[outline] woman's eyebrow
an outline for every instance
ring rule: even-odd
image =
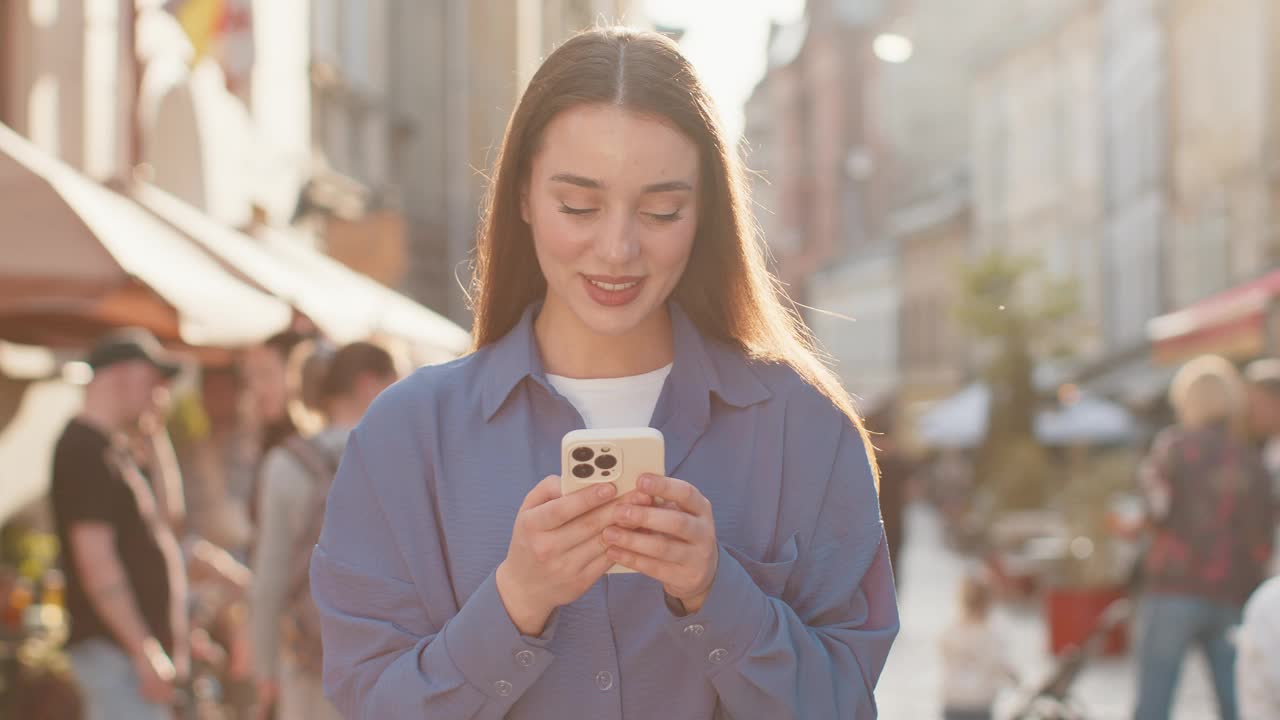
[[[647,185],[643,189],[643,193],[658,193],[678,191],[692,191],[693,187],[690,183],[683,181],[677,180],[675,181],[669,181]]]
[[[550,182],[560,182],[590,189],[604,189],[605,185],[601,181],[594,179],[569,173],[558,173],[550,178]]]
[[[570,173],[557,173],[550,178],[550,182],[559,182],[589,189],[606,189],[606,184],[598,180]],[[678,191],[693,191],[693,186],[684,180],[673,180],[647,185],[641,190],[645,193],[658,193]]]

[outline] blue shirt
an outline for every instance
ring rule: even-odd
[[[533,331],[534,306],[504,339],[455,362],[421,369],[382,394],[351,438],[328,502],[324,529],[311,564],[312,591],[322,618],[326,692],[348,718],[530,719],[591,718],[874,718],[874,689],[899,626],[894,590],[870,463],[858,430],[831,402],[786,366],[750,361],[739,352],[703,337],[685,314],[672,304],[674,362],[651,423],[665,434],[668,474],[696,485],[712,504],[721,549],[717,577],[700,612],[679,618],[669,609],[660,583],[639,574],[606,576],[577,601],[556,611],[541,637],[522,636],[505,611],[493,575],[507,550],[515,517],[525,495],[546,475],[559,473],[561,437],[584,424],[576,410],[547,383]]]

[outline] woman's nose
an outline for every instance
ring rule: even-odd
[[[620,265],[635,259],[639,253],[639,243],[635,233],[632,218],[628,213],[612,218],[600,228],[600,233],[596,239],[594,250],[600,260],[611,265]]]

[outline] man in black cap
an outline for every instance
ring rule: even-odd
[[[69,653],[89,709],[89,719],[127,718],[145,720],[171,718],[175,679],[186,674],[188,636],[186,614],[187,584],[180,547],[149,481],[131,453],[126,436],[147,416],[155,413],[166,384],[179,373],[180,367],[148,332],[132,328],[105,336],[86,358],[94,376],[86,388],[82,413],[68,423],[55,449],[51,495],[55,521],[67,572],[67,607],[71,621]]]

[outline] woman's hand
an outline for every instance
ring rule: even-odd
[[[696,613],[702,606],[710,590],[718,568],[719,549],[710,501],[689,483],[678,479],[647,475],[639,479],[639,494],[625,502],[610,509],[614,526],[604,529],[603,540],[609,547],[606,554],[609,559],[661,582],[667,594],[681,603],[687,613]],[[657,496],[666,501],[659,507],[652,500]]]
[[[554,609],[580,598],[613,564],[606,556],[606,548],[599,535],[612,521],[610,502],[616,498],[616,487],[609,482],[561,497],[560,477],[549,476],[536,486],[526,497],[517,515],[507,556],[497,569],[497,587],[505,607],[520,632],[529,636],[539,636]],[[647,500],[631,497],[631,501],[643,504]]]

